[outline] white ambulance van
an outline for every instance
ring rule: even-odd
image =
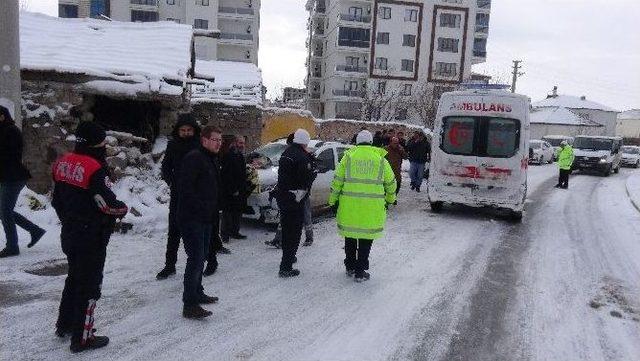
[[[525,96],[508,92],[501,86],[483,85],[485,86],[469,86],[464,90],[445,93],[441,97],[434,127],[430,179],[428,185],[428,194],[432,211],[441,212],[444,203],[459,204],[476,207],[490,207],[498,209],[508,210],[511,218],[519,222],[522,218],[527,190],[527,177],[530,123],[529,125],[530,99]]]

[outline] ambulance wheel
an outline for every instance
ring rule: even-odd
[[[437,213],[438,213],[442,212],[443,208],[443,202],[439,201],[437,202],[430,202],[430,205],[432,212]]]
[[[523,212],[521,211],[515,211],[511,210],[510,212],[509,210],[509,219],[514,222],[521,222],[523,217]]]

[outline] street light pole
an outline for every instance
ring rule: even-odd
[[[15,105],[14,113],[16,125],[21,129],[21,91],[20,68],[19,20],[19,0],[0,0],[0,44],[2,44],[2,49],[0,52],[0,96],[11,100]]]

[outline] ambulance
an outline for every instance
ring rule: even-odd
[[[441,97],[434,126],[430,179],[428,185],[428,196],[432,211],[436,213],[442,211],[444,203],[465,205],[475,207],[489,207],[508,211],[510,218],[519,222],[522,218],[527,191],[527,170],[528,166],[530,126],[529,119],[530,101],[528,97],[506,91],[504,86],[480,85],[467,85],[464,90],[445,93]]]

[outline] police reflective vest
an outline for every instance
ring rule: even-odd
[[[563,170],[570,170],[572,165],[574,161],[574,153],[572,147],[568,145],[565,146],[559,150],[558,159],[557,163],[559,168]]]
[[[396,183],[394,174],[389,163],[385,158],[387,152],[383,149],[367,145],[359,145],[346,151],[338,166],[332,183],[329,203],[332,207],[338,202],[337,221],[340,236],[352,238],[373,240],[381,237],[386,219],[386,205],[396,201]]]

